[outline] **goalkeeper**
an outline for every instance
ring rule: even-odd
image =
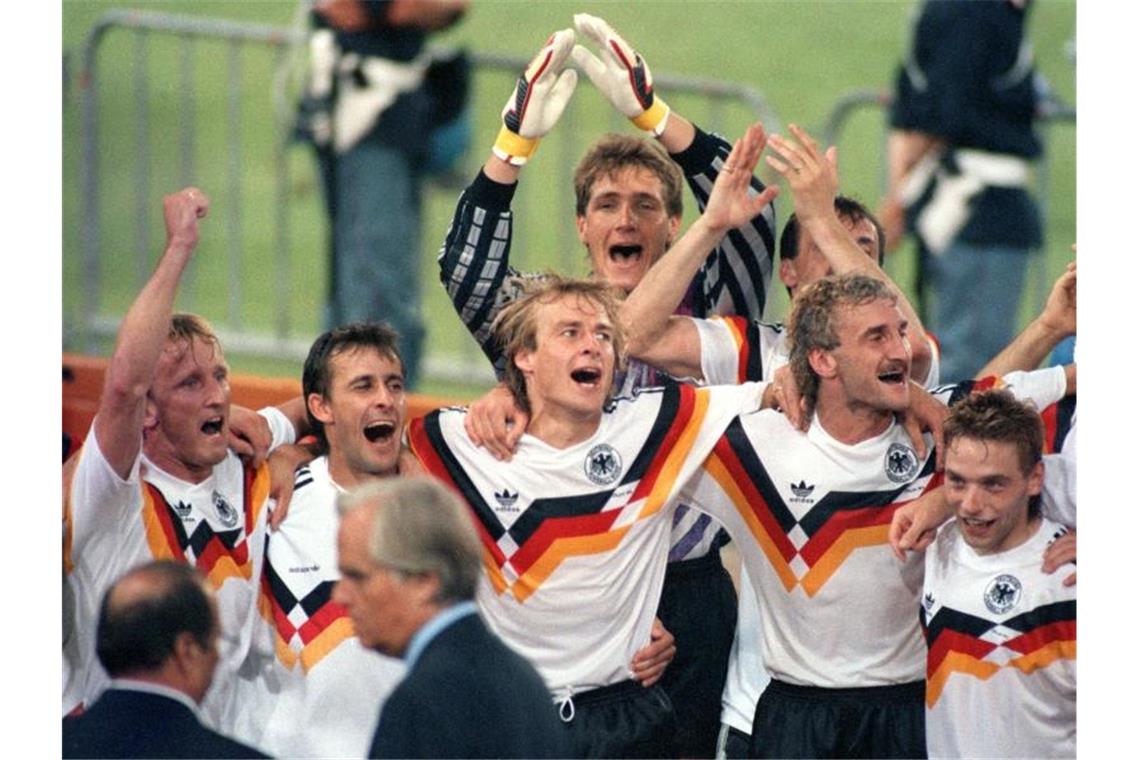
[[[509,264],[513,219],[511,204],[521,173],[544,137],[554,127],[575,90],[579,67],[602,93],[648,137],[610,134],[593,143],[575,171],[576,231],[588,254],[593,275],[629,293],[678,235],[682,216],[682,183],[687,182],[701,210],[732,146],[722,139],[704,132],[675,111],[655,92],[649,66],[631,46],[599,18],[579,13],[574,19],[578,39],[596,50],[575,43],[575,29],[562,29],[551,36],[520,77],[503,110],[501,130],[480,173],[461,195],[440,256],[441,278],[459,315],[501,376],[504,358],[489,329],[499,310],[518,294],[517,272]],[[661,681],[676,711],[677,751],[682,756],[713,756],[719,724],[720,699],[736,621],[736,599],[730,578],[720,562],[719,547],[728,539],[705,515],[681,507],[674,528],[672,549],[658,616],[676,637],[677,655]],[[728,233],[708,257],[690,286],[681,309],[696,316],[736,315],[761,319],[773,267],[774,210],[769,202],[762,213]],[[526,428],[506,391],[497,388],[468,415],[476,426],[481,404],[490,426],[516,414],[515,432]],[[632,362],[619,384],[622,393],[664,381],[645,365]],[[776,194],[753,177],[751,194]],[[473,438],[494,447],[491,437],[469,428]]]

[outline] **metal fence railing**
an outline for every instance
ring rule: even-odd
[[[65,230],[65,348],[95,353],[115,333],[124,310],[147,277],[162,239],[155,223],[158,193],[196,183],[213,194],[211,255],[197,256],[184,279],[178,307],[209,315],[230,352],[301,360],[318,330],[324,297],[325,219],[308,155],[298,170],[289,147],[290,126],[279,113],[292,96],[282,92],[281,71],[306,38],[301,29],[146,12],[113,11],[101,16],[85,37],[80,78],[78,194],[65,183],[65,223],[78,231]],[[511,262],[520,268],[582,269],[584,259],[573,225],[571,175],[586,146],[602,132],[633,129],[597,95],[577,95],[527,171],[513,204],[517,219]],[[466,381],[490,379],[490,369],[453,314],[435,274],[434,260],[455,201],[456,187],[429,186],[425,192],[423,250],[413,265],[421,267],[429,332],[422,376]],[[668,94],[671,105],[711,130],[736,135],[758,118],[775,131],[780,122],[762,95],[751,87],[661,73],[655,75],[655,87]],[[473,51],[472,132],[491,143],[503,98],[528,60],[518,56]],[[472,177],[485,154],[473,149],[464,177]]]

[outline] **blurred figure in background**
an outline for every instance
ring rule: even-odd
[[[1042,147],[1032,128],[1038,98],[1030,45],[1025,35],[1028,0],[993,2],[927,2],[917,11],[911,48],[899,71],[888,146],[889,190],[880,216],[887,233],[888,249],[898,245],[904,227],[915,235],[919,251],[920,285],[925,282],[935,298],[929,321],[942,346],[942,377],[945,382],[970,378],[1013,338],[1029,252],[1041,244],[1042,232],[1037,208],[1028,191],[1030,161],[1041,155]]]

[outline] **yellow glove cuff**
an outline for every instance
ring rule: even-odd
[[[492,149],[494,154],[500,159],[513,165],[520,166],[526,163],[536,150],[540,140],[539,138],[523,138],[503,125],[500,130]]]
[[[660,136],[665,128],[670,109],[663,99],[655,95],[653,104],[639,116],[631,119],[632,123],[639,128],[656,136]]]

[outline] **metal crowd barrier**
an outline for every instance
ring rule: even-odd
[[[320,327],[326,284],[311,282],[293,255],[300,238],[325,222],[310,156],[305,170],[291,171],[287,114],[293,101],[280,75],[305,39],[304,30],[150,12],[112,11],[100,17],[88,33],[82,53],[80,191],[70,223],[80,226],[78,242],[64,249],[65,262],[78,255],[72,286],[63,289],[80,303],[65,305],[65,349],[96,353],[116,331],[130,296],[145,282],[162,239],[154,228],[158,194],[221,173],[211,186],[225,201],[215,203],[210,224],[223,228],[225,255],[197,256],[184,278],[178,306],[209,315],[229,352],[301,360]],[[599,95],[575,98],[527,172],[513,204],[517,222],[511,262],[521,269],[549,268],[583,272],[585,259],[573,227],[571,175],[586,146],[603,132],[632,129]],[[435,261],[457,193],[454,184],[444,187],[425,186],[423,248],[416,263],[423,273],[425,316],[429,331],[422,376],[464,382],[490,380],[490,369],[464,331],[437,281]],[[658,72],[654,82],[674,106],[707,128],[730,136],[758,118],[774,131],[780,122],[762,95],[751,87]],[[495,132],[503,97],[528,61],[524,57],[473,51],[472,148],[463,177],[473,177]],[[124,271],[122,230],[108,247],[105,228],[133,216],[133,264]],[[100,67],[100,56],[111,33],[131,35],[129,56],[120,50],[116,68]],[[129,88],[134,114],[122,113],[124,92],[105,93],[100,85],[104,77],[120,88]],[[260,141],[264,155],[252,155],[250,134],[271,128],[273,139]],[[263,97],[272,122],[246,115],[256,97]],[[259,272],[249,276],[251,250],[268,252]],[[251,220],[247,202],[259,199],[273,209]],[[104,140],[107,131],[130,139],[130,150]],[[324,261],[326,240],[303,244],[321,249],[307,253]],[[121,108],[100,110],[100,102],[118,95]],[[154,143],[172,146],[172,150],[155,156]],[[204,81],[225,78],[220,101],[217,84]],[[177,170],[177,176],[157,182],[154,177]],[[459,344],[457,349],[440,350],[440,343]]]

